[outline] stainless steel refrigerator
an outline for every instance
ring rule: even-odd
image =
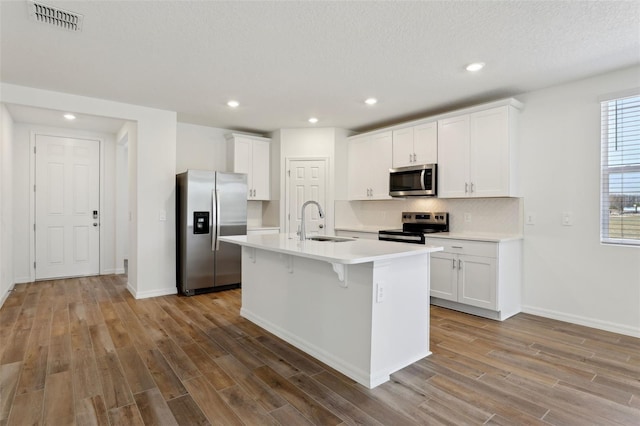
[[[187,296],[205,292],[237,287],[241,284],[241,246],[219,241],[218,236],[246,235],[247,209],[247,175],[243,174],[196,170],[189,170],[176,176],[177,235],[177,283],[178,291]]]

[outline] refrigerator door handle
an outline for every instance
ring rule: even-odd
[[[211,216],[212,220],[212,225],[216,225],[218,220],[217,214],[218,212],[216,208],[217,206],[217,195],[216,190],[211,190],[211,208],[212,212]],[[218,230],[217,226],[212,226],[211,251],[216,251],[217,249]]]
[[[215,206],[216,216],[215,247],[215,251],[218,251],[220,247],[220,243],[219,238],[221,230],[220,219],[220,202],[219,191],[220,190],[216,189],[212,192],[214,192]]]

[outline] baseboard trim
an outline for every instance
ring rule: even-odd
[[[142,299],[169,295],[173,295],[177,294],[177,288],[169,289],[159,289],[141,292],[137,292],[130,284],[131,283],[127,282],[127,290],[132,294],[135,299]]]
[[[629,326],[606,321],[596,320],[576,315],[566,314],[567,313],[524,305],[522,307],[522,312],[543,317],[571,323],[611,332],[640,338],[640,325],[636,328]]]
[[[30,277],[19,277],[15,279],[15,281],[14,285],[17,284],[21,284],[33,282],[33,279]]]
[[[8,289],[0,298],[0,308],[2,307],[5,301],[6,301],[10,294],[13,290],[15,286],[15,283],[8,288]]]

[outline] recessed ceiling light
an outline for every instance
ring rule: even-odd
[[[480,62],[475,62],[477,63],[472,63],[467,66],[466,69],[468,71],[472,72],[476,72],[484,68],[485,64],[486,63]]]
[[[76,116],[72,114],[68,113],[66,114],[64,114],[63,117],[68,120],[75,120],[76,118]]]
[[[375,98],[369,98],[364,101],[367,105],[375,105],[377,103],[377,99]]]
[[[232,108],[235,108],[239,106],[239,102],[234,100],[231,100],[227,102],[227,105]]]
[[[319,121],[318,118],[312,117],[308,119],[309,123],[315,124],[316,123]]]

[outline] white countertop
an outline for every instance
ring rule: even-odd
[[[277,226],[249,226],[248,225],[247,230],[253,231],[272,230],[278,230],[281,228]]]
[[[295,234],[268,234],[264,235],[232,236],[220,237],[220,241],[223,241],[249,247],[314,259],[327,262],[343,264],[356,264],[423,254],[443,250],[443,247],[419,245],[384,241],[351,239],[345,242],[333,242],[306,240],[300,242]]]
[[[516,240],[520,240],[524,237],[522,235],[514,234],[479,233],[467,232],[460,233],[452,232],[444,232],[440,233],[435,233],[426,235],[427,238],[446,239],[455,239],[475,241],[496,242],[503,242]]]
[[[475,241],[498,242],[503,242],[522,239],[523,235],[517,234],[483,233],[478,232],[445,232],[441,233],[427,234],[427,238],[455,239]],[[335,231],[346,231],[372,233],[377,234],[380,229],[393,229],[393,227],[387,227],[379,226],[375,227],[369,226],[364,226],[360,227],[356,226],[345,226],[341,227],[335,227]],[[402,225],[394,227],[398,229],[402,228]]]
[[[367,226],[336,226],[334,229],[337,231],[347,231],[358,232],[373,233],[377,234],[380,229],[390,229],[391,227]]]

